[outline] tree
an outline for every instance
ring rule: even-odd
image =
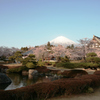
[[[96,63],[100,63],[100,58],[96,56],[98,55],[97,54],[93,52],[89,53],[88,52],[86,60],[87,62]]]
[[[26,65],[26,67],[31,68],[35,68],[37,66],[31,62],[28,62]]]
[[[50,47],[50,45],[51,47],[50,42],[48,42],[47,45],[48,46]]]
[[[18,64],[18,62],[22,62],[23,58],[22,60],[22,56],[21,51],[16,51],[13,56],[11,56],[10,55],[9,60],[14,61],[16,61]]]
[[[47,45],[47,49],[50,49],[51,47],[50,42],[48,42]]]
[[[15,61],[15,58],[12,56],[11,57],[10,55],[9,60],[13,62]]]
[[[70,48],[71,48],[70,44],[68,47],[67,45],[67,49]]]
[[[14,47],[10,48],[2,46],[0,48],[0,56],[5,56],[6,58],[12,55],[17,51],[20,49]]]
[[[90,57],[96,57],[98,55],[96,53],[92,52],[90,53],[89,53],[85,56]]]
[[[21,50],[24,52],[28,51],[29,48],[27,47],[21,47]]]
[[[83,38],[85,39],[81,39],[77,41],[80,43],[82,50],[81,48],[83,55],[83,56],[84,61],[86,57],[86,53],[88,49],[87,50],[88,47],[87,46],[90,42],[91,40],[87,38]]]
[[[72,50],[74,47],[73,43],[70,47]]]
[[[61,58],[61,62],[70,62],[68,57],[66,56]]]
[[[15,51],[14,57],[17,63],[20,61],[21,63],[22,59],[22,56],[21,51],[17,51],[16,53]]]
[[[1,60],[5,60],[6,58],[6,56],[2,55],[0,58]]]
[[[31,54],[27,57],[28,58],[23,59],[22,64],[23,65],[31,68],[32,66],[35,67],[36,67],[37,61],[36,63],[35,55]]]

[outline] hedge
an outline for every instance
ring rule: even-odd
[[[92,74],[94,75],[82,75],[81,77],[77,78],[68,78],[70,79],[66,78],[57,80],[50,82],[39,83],[24,87],[13,90],[5,90],[7,91],[0,90],[0,100],[37,100],[44,99],[42,100],[57,96],[66,95],[79,94],[87,92],[91,88],[93,92],[93,88],[100,87],[100,74]],[[100,71],[98,72],[99,73],[100,73]]]
[[[23,71],[23,70],[27,70],[29,69],[25,66],[21,66],[17,68],[7,69],[7,73],[19,73]]]

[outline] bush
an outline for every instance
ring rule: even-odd
[[[60,63],[56,63],[56,67],[62,67],[71,69],[78,68],[84,68],[83,63],[72,63],[66,62],[62,62]]]
[[[37,66],[44,66],[45,64],[46,63],[41,61],[43,60],[40,60],[37,62]]]
[[[22,65],[26,66],[27,63],[33,63],[35,66],[37,63],[35,57],[35,55],[31,54],[26,58],[24,60],[23,58]]]
[[[93,69],[97,69],[99,66],[99,64],[93,63],[84,63],[83,65],[85,69],[89,68]]]
[[[86,61],[89,62],[96,63],[100,63],[100,58],[98,57],[90,57],[86,58]]]
[[[7,73],[19,73],[23,71],[24,70],[28,70],[28,68],[24,66],[21,66],[21,67],[9,69],[8,68]]]
[[[93,57],[97,56],[97,54],[93,52],[89,53],[88,52],[87,57]]]
[[[47,69],[47,67],[43,66],[39,67],[41,66],[37,66],[36,70],[40,73],[49,73],[50,71],[51,70]]]
[[[65,62],[60,62],[62,63],[58,63],[57,62],[56,67],[61,67],[73,69],[75,67],[73,63]]]
[[[61,80],[57,80],[52,82],[45,83],[41,83],[35,84],[28,86],[13,90],[1,91],[0,92],[0,100],[16,100],[14,99],[23,100],[32,100],[30,99],[36,100],[36,98],[39,99],[48,99],[48,98],[57,96],[66,95],[77,94],[82,93],[86,90],[87,90],[91,83],[91,80],[87,80],[75,79],[59,79]]]
[[[95,87],[99,87],[100,85],[100,76],[98,75],[92,74],[94,75],[84,75],[80,78],[83,80],[91,80],[91,82],[90,87],[95,88]]]
[[[94,74],[96,75],[100,75],[100,71],[95,71]]]
[[[36,66],[31,62],[30,62],[26,64],[26,67],[29,68],[36,68]]]
[[[68,71],[65,71],[61,73],[62,76],[68,78],[80,77],[80,76],[88,74],[86,71],[82,70],[72,70]]]

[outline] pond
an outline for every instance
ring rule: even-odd
[[[7,76],[11,79],[12,83],[10,85],[6,86],[4,85],[0,86],[0,91],[1,89],[4,90],[10,90],[18,88],[23,87],[34,84],[35,83],[45,82],[49,82],[55,80],[56,80],[56,78],[49,76],[36,77],[32,77],[32,75],[28,76],[30,75],[23,75],[15,73],[10,73],[12,74],[7,74]]]

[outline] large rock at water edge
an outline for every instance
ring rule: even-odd
[[[39,74],[37,70],[35,70],[30,74],[33,76],[39,76]]]
[[[11,79],[5,74],[4,73],[0,73],[0,84],[7,84],[11,83]]]

